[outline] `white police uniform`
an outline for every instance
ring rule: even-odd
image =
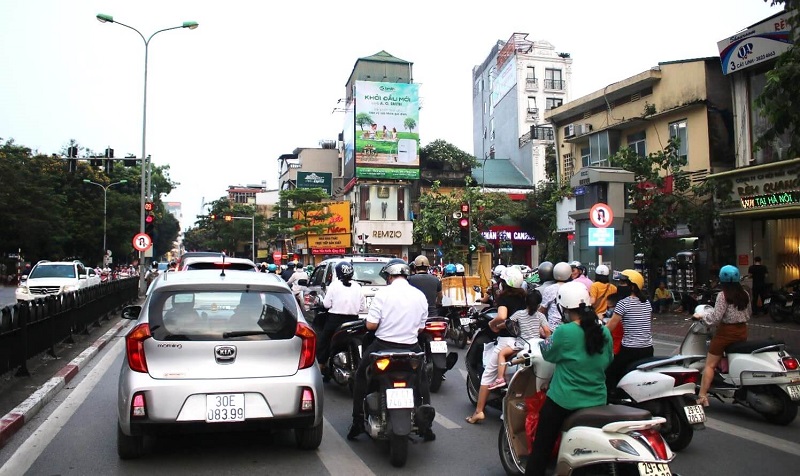
[[[395,279],[392,283],[379,291],[373,298],[366,321],[378,325],[374,336],[382,341],[400,344],[416,344],[418,340],[418,331],[424,327],[428,314],[428,305],[426,296],[418,289],[410,285],[406,279]]]

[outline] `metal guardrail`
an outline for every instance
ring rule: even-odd
[[[72,343],[74,334],[87,334],[92,326],[98,326],[101,321],[110,317],[111,313],[138,298],[138,278],[128,278],[108,282],[69,293],[41,298],[25,303],[20,303],[0,308],[0,375],[16,368],[15,376],[25,376],[30,375],[27,365],[27,360],[43,352],[56,356],[56,345],[63,342]]]

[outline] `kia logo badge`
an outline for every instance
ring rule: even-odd
[[[235,346],[229,345],[221,345],[215,347],[214,352],[217,362],[224,363],[231,363],[236,359],[237,350]]]

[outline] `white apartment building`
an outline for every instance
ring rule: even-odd
[[[557,107],[570,100],[572,60],[567,53],[558,53],[553,45],[546,41],[529,41],[526,33],[514,33],[507,42],[499,41],[493,47],[483,63],[473,68],[473,130],[474,154],[479,160],[498,159],[507,159],[534,185],[545,179],[545,147],[554,141],[553,129],[544,119],[544,111]]]

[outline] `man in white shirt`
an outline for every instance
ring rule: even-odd
[[[298,281],[302,279],[309,280],[309,276],[304,267],[303,267],[297,262],[293,273],[287,281],[287,283],[291,289],[296,298],[300,301],[300,297],[299,294],[303,291],[305,287],[298,284]],[[300,302],[301,306],[304,303]]]
[[[375,340],[361,353],[364,357],[356,373],[353,394],[353,422],[346,437],[353,441],[363,430],[363,401],[366,396],[367,387],[366,372],[370,353],[388,349],[421,350],[418,344],[418,333],[424,329],[428,314],[428,303],[424,294],[418,289],[408,283],[407,278],[410,274],[410,268],[403,260],[393,259],[386,264],[380,273],[389,283],[374,296],[366,320],[367,329],[375,332]],[[421,370],[417,383],[422,402],[432,414],[435,413],[430,405],[430,396],[428,382]],[[431,441],[436,438],[430,427],[419,429],[425,441]],[[431,414],[431,425],[433,418]]]
[[[352,262],[342,261],[336,265],[335,270],[337,278],[328,287],[322,304],[328,311],[324,326],[317,339],[317,359],[320,365],[323,375],[326,380],[330,378],[327,366],[330,350],[330,341],[334,333],[342,323],[359,319],[359,313],[365,306],[365,301],[360,283],[352,281],[354,273]]]

